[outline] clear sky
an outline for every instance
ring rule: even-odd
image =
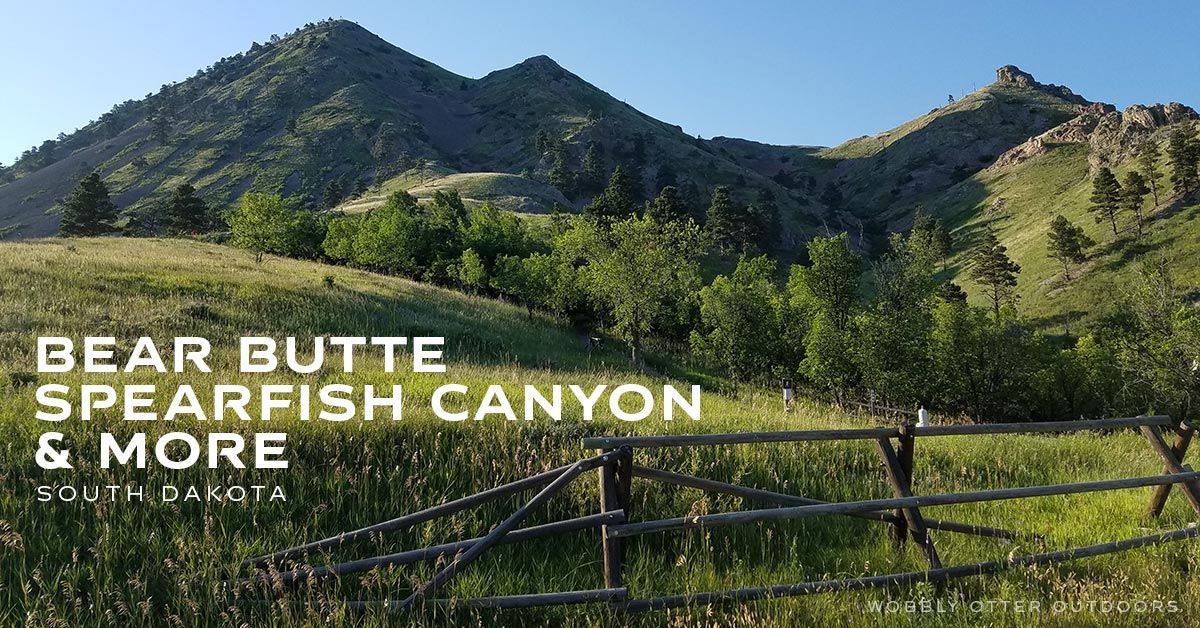
[[[1043,82],[1062,83],[1088,98],[1118,104],[1178,101],[1200,107],[1200,3],[1078,1],[1012,2],[813,2],[601,1],[458,2],[445,0],[356,2],[260,2],[253,0],[184,2],[68,2],[52,1],[8,3],[0,25],[0,159],[9,164],[22,149],[87,123],[120,101],[141,96],[258,41],[328,16],[353,20],[398,46],[460,74],[475,78],[538,54],[547,54],[571,71],[648,114],[705,137],[728,135],[781,144],[831,144],[891,127],[993,80],[995,67],[1013,62]]]

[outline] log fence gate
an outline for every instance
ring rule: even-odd
[[[929,518],[921,510],[933,506],[1154,487],[1146,515],[1153,518],[1161,514],[1172,487],[1177,484],[1196,513],[1200,517],[1200,475],[1182,462],[1197,428],[1188,421],[1177,423],[1162,415],[1126,418],[1056,422],[850,429],[583,438],[582,445],[597,454],[570,464],[370,526],[243,561],[242,566],[257,569],[255,581],[279,580],[285,585],[451,556],[452,560],[402,600],[348,601],[348,608],[403,610],[415,605],[510,608],[606,602],[621,611],[639,611],[931,582],[940,585],[951,579],[988,574],[1019,566],[1042,565],[1200,537],[1196,523],[1184,528],[1100,544],[947,567],[936,550],[930,530],[1010,540],[1040,536],[988,526]],[[633,537],[667,531],[812,517],[837,514],[889,524],[896,543],[915,542],[929,567],[925,570],[852,578],[651,597],[631,597],[624,581],[624,549]],[[1132,428],[1140,431],[1164,466],[1162,475],[926,495],[914,494],[912,484],[913,460],[917,438],[1025,433],[1057,433]],[[873,440],[893,497],[846,502],[831,502],[636,465],[636,450],[677,447],[847,440]],[[449,580],[494,546],[595,528],[600,528],[604,587],[596,589],[460,599],[434,597]],[[320,557],[347,544],[451,515],[484,503],[541,487],[531,499],[481,537],[347,562],[307,565],[304,559]],[[630,518],[632,479],[636,479],[734,496],[771,506],[764,508],[640,521]],[[525,518],[580,476],[594,470],[599,474],[599,509],[594,514],[528,527],[518,527]],[[1171,445],[1164,439],[1163,430],[1175,434]]]

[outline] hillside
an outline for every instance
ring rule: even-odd
[[[704,140],[637,111],[542,55],[476,79],[460,76],[408,53],[351,22],[329,20],[220,60],[191,78],[139,100],[122,103],[90,125],[45,144],[0,173],[0,240],[54,235],[58,221],[54,206],[88,170],[98,169],[126,216],[155,215],[171,187],[189,181],[215,207],[224,208],[249,189],[295,196],[310,208],[319,208],[331,183],[340,190],[338,209],[353,214],[379,205],[393,191],[404,190],[425,199],[438,190],[456,190],[470,205],[488,202],[507,210],[529,215],[582,208],[603,182],[591,181],[559,190],[550,184],[550,172],[559,158],[578,179],[588,147],[594,147],[605,173],[618,165],[636,174],[645,197],[675,183],[694,213],[702,213],[715,186],[730,186],[736,202],[752,202],[762,190],[775,195],[783,224],[773,253],[786,263],[804,259],[805,242],[815,235],[847,231],[854,246],[872,257],[884,252],[887,232],[908,230],[919,206],[944,217],[958,232],[951,275],[973,293],[971,282],[964,276],[979,229],[992,227],[1025,270],[1018,283],[1024,311],[1049,326],[1100,314],[1109,288],[1122,284],[1133,260],[1148,252],[1187,261],[1197,240],[1192,199],[1164,198],[1149,234],[1138,243],[1110,242],[1086,214],[1090,178],[1102,164],[1123,175],[1131,166],[1133,148],[1148,138],[1162,145],[1169,130],[1194,123],[1200,116],[1185,104],[1133,105],[1120,112],[1009,65],[997,69],[995,82],[888,131],[850,140],[836,147],[778,146],[725,136]],[[1063,282],[1044,253],[1046,226],[1057,212],[1082,225],[1102,244],[1074,282]],[[1180,278],[1194,286],[1190,264]]]
[[[1138,238],[1134,216],[1124,211],[1119,220],[1120,236],[1115,239],[1107,222],[1097,223],[1089,210],[1093,176],[1099,166],[1110,167],[1121,181],[1134,166],[1133,147],[1143,141],[1156,142],[1165,153],[1166,134],[1180,126],[1196,134],[1196,113],[1189,108],[1174,104],[1149,107],[1133,106],[1122,112],[1084,113],[1001,155],[992,165],[944,191],[925,198],[925,206],[955,228],[955,254],[950,274],[959,278],[969,267],[973,244],[985,229],[994,230],[1022,270],[1018,281],[1019,309],[1046,329],[1059,333],[1073,329],[1076,334],[1108,311],[1114,299],[1124,293],[1141,260],[1168,259],[1177,282],[1194,289],[1200,286],[1200,271],[1194,261],[1200,253],[1200,223],[1195,222],[1200,209],[1200,199],[1178,195],[1169,182],[1169,167],[1164,156],[1157,165],[1162,177],[1159,202],[1145,201],[1147,221],[1144,235]],[[1067,280],[1059,263],[1048,256],[1048,224],[1059,213],[1081,227],[1098,244],[1090,250],[1088,260]],[[970,288],[971,281],[962,276],[959,281]]]
[[[34,237],[54,234],[58,217],[48,213],[88,170],[98,169],[125,213],[154,212],[171,187],[190,181],[208,201],[222,207],[249,190],[295,195],[316,205],[331,182],[340,183],[344,195],[359,186],[381,186],[393,178],[432,167],[446,174],[489,172],[528,176],[543,183],[555,156],[536,151],[535,138],[540,131],[563,148],[569,170],[580,171],[587,145],[595,142],[607,169],[620,164],[640,173],[644,194],[651,195],[665,182],[675,182],[701,207],[713,186],[736,184],[738,197],[754,198],[758,187],[775,192],[789,233],[801,234],[816,223],[805,193],[789,190],[730,159],[675,126],[651,118],[565,70],[548,57],[537,57],[477,79],[459,76],[397,48],[350,21],[329,21],[307,26],[275,42],[256,45],[143,99],[122,103],[95,122],[22,159],[3,174],[10,181],[0,186],[0,238]],[[568,205],[583,206],[593,191],[581,190]]]
[[[433,387],[449,379],[472,387],[501,383],[515,400],[523,384],[640,382],[652,386],[671,380],[629,372],[619,352],[591,353],[567,327],[508,305],[400,279],[270,256],[260,265],[245,251],[191,241],[102,238],[0,243],[0,388],[6,400],[0,410],[7,446],[0,449],[0,559],[0,624],[94,625],[111,616],[133,624],[300,623],[388,625],[399,617],[370,613],[362,620],[341,605],[341,599],[389,599],[432,574],[433,564],[381,570],[291,592],[275,605],[234,604],[220,583],[248,556],[385,519],[581,458],[580,436],[606,433],[800,429],[865,425],[865,420],[819,404],[802,403],[794,414],[781,413],[776,392],[746,385],[734,396],[705,381],[702,422],[619,423],[604,413],[588,424],[572,411],[560,423],[487,421],[448,424],[420,411]],[[236,364],[229,340],[250,333],[274,336],[429,334],[446,335],[450,370],[445,374],[384,373],[375,366],[347,376],[323,372],[307,376],[280,374],[272,383],[309,384],[338,376],[355,385],[401,383],[413,398],[402,422],[303,423],[287,411],[271,427],[289,431],[289,470],[109,469],[80,464],[71,477],[74,485],[278,484],[287,492],[287,502],[249,501],[241,504],[38,502],[25,498],[48,478],[27,453],[47,426],[33,420],[35,388],[10,375],[33,370],[34,337],[41,334],[112,335],[126,343],[139,336],[201,335],[215,342],[214,365]],[[626,581],[637,596],[922,569],[924,560],[912,544],[896,549],[886,527],[857,519],[823,518],[640,537],[629,544]],[[919,446],[914,484],[919,492],[932,493],[1157,474],[1162,468],[1136,433],[1080,434],[1057,437],[1007,435],[934,439]],[[827,500],[845,501],[890,495],[871,442],[713,447],[641,452],[641,463]],[[1086,603],[1115,598],[1174,599],[1188,616],[1200,611],[1200,596],[1185,572],[1195,566],[1194,546],[1184,543],[1048,567],[953,581],[943,594],[947,600],[1008,598]],[[936,516],[1008,527],[1044,535],[1046,550],[1146,534],[1142,519],[1148,491],[1129,491],[938,507]],[[494,549],[449,584],[445,594],[456,597],[592,588],[600,582],[597,534],[588,532]],[[919,585],[882,591],[846,592],[731,606],[699,607],[638,616],[639,625],[877,625],[879,617],[863,610],[868,602],[931,597],[930,587]],[[515,498],[336,552],[331,559],[361,557],[482,534],[521,502]],[[464,610],[413,619],[418,623],[467,625],[612,625],[623,620],[601,605],[574,609]],[[751,508],[749,501],[686,489],[668,490],[636,480],[633,499],[637,519]],[[938,533],[938,549],[949,565],[1041,550],[1041,545]],[[594,511],[598,498],[592,473],[531,517],[531,525]],[[149,373],[113,374],[104,380],[112,384],[265,383],[263,376],[229,374],[209,377]],[[108,410],[89,422],[58,423],[75,447],[92,447],[100,431],[124,429]],[[133,429],[146,431],[252,429],[180,419],[173,425],[141,423]],[[1084,612],[1071,618],[1114,625],[1147,626],[1146,616]],[[1193,519],[1184,499],[1175,494],[1158,526],[1181,527]],[[979,615],[963,611],[938,616],[938,626],[975,626]],[[96,377],[77,374],[38,377],[75,386]],[[688,366],[662,355],[659,366],[686,375]],[[1022,626],[1028,618],[997,615],[999,625]],[[277,597],[278,591],[238,591],[242,598]]]
[[[383,182],[359,198],[346,200],[336,209],[348,213],[363,212],[382,205],[390,193],[400,190],[407,191],[419,200],[427,199],[438,191],[456,191],[467,206],[490,203],[500,209],[523,214],[546,214],[555,211],[570,211],[571,203],[560,191],[546,183],[512,174],[489,172],[454,173],[440,175],[435,171],[411,171]]]

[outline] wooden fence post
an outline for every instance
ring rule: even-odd
[[[913,462],[915,438],[911,430],[911,425],[906,424],[899,427],[897,454],[898,462],[911,491]],[[896,520],[892,529],[893,539],[896,545],[902,545],[909,533],[907,522],[902,511],[898,509],[894,511]]]
[[[900,459],[893,448],[890,439],[883,438],[876,441],[877,449],[883,460],[888,479],[897,498],[912,497],[908,474],[904,471]],[[941,563],[931,539],[928,535],[923,519],[918,508],[914,507],[901,508],[901,513],[906,522],[912,538],[921,548],[932,569],[941,569]]]
[[[1144,426],[1140,429],[1154,451],[1163,459],[1165,468],[1164,473],[1182,473],[1191,469],[1181,463],[1191,439],[1193,431],[1188,425],[1181,423],[1177,429],[1177,437],[1173,447],[1169,447],[1156,427]],[[1170,490],[1171,484],[1158,486],[1151,500],[1148,511],[1149,517],[1156,517],[1161,513]],[[1181,489],[1198,515],[1200,515],[1200,483],[1181,483]]]
[[[624,509],[629,501],[632,473],[632,449],[626,445],[617,450],[610,450],[602,452],[613,456],[613,461],[598,468],[599,476],[600,512]],[[622,540],[618,538],[610,538],[607,533],[608,525],[601,527],[604,580],[606,588],[623,588],[623,555]]]

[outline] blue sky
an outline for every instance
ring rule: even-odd
[[[995,67],[1015,63],[1044,82],[1060,83],[1089,98],[1118,104],[1178,101],[1200,107],[1200,3],[1059,2],[623,2],[531,2],[264,2],[223,0],[212,2],[127,2],[120,10],[98,2],[24,2],[6,7],[0,26],[0,161],[7,163],[28,146],[85,124],[118,102],[143,95],[269,36],[324,17],[353,19],[395,45],[471,78],[545,53],[573,72],[645,112],[701,136],[729,135],[782,144],[836,144],[846,139],[887,129],[993,80]]]

